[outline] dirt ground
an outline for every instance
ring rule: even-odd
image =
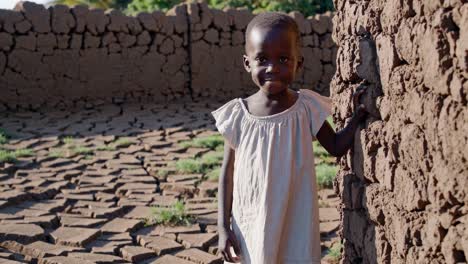
[[[158,106],[152,105],[116,105],[96,107],[81,111],[2,113],[0,117],[0,127],[6,136],[0,150],[15,156],[0,163],[0,263],[206,263],[221,263],[221,257],[217,255],[217,204],[216,200],[217,182],[202,173],[182,173],[174,165],[176,160],[196,158],[215,150],[204,147],[184,147],[180,142],[216,135],[216,130],[209,112],[217,106],[204,103],[192,103],[183,105]],[[320,222],[324,263],[333,263],[337,260],[325,255],[330,247],[339,240],[335,232],[339,226],[338,197],[329,189],[320,191]],[[196,222],[187,226],[164,227],[160,225],[149,225],[145,219],[151,216],[153,206],[170,207],[178,201],[182,201],[188,214],[197,218]]]

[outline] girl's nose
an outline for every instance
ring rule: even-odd
[[[278,68],[275,63],[269,63],[267,67],[266,72],[277,72]]]

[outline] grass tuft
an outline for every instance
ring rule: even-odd
[[[12,136],[5,131],[5,130],[0,128],[0,145],[2,145],[8,143],[8,141],[11,137]]]
[[[215,167],[215,168],[207,173],[207,175],[208,181],[217,182],[219,179],[220,174],[221,170],[221,167]]]
[[[328,251],[327,255],[332,262],[333,260],[333,263],[339,263],[341,257],[341,253],[342,245],[341,243],[335,243]]]
[[[111,146],[114,146],[116,148],[122,147],[123,148],[127,147],[133,144],[133,143],[130,139],[126,138],[120,138],[116,140]]]
[[[34,152],[30,149],[23,149],[13,150],[15,151],[0,149],[0,162],[16,162],[17,160],[17,158],[24,157],[34,156]]]
[[[338,171],[338,167],[336,165],[332,165],[324,163],[323,163],[316,165],[316,174],[318,186],[320,189],[327,188],[332,188],[334,179]]]
[[[224,143],[223,137],[220,135],[212,135],[214,136],[210,136],[201,138],[195,138],[189,141],[184,141],[178,144],[181,146],[184,147],[193,147],[206,148],[215,149],[218,147],[223,145]]]
[[[186,213],[185,206],[182,201],[177,201],[174,205],[169,208],[155,207],[152,208],[152,215],[146,219],[146,226],[157,224],[167,225],[171,226],[188,225],[193,224],[195,219],[191,216]]]

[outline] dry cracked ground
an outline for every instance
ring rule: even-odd
[[[217,209],[216,194],[217,190],[216,169],[220,163],[219,150],[223,147],[212,143],[220,140],[209,111],[220,105],[201,103],[185,104],[164,106],[146,105],[109,105],[76,111],[1,113],[0,160],[0,263],[214,263],[221,263],[221,257],[217,253],[217,234],[216,229]],[[324,262],[333,261],[325,252],[337,239],[335,232],[338,227],[339,214],[336,209],[339,200],[330,189],[320,191],[322,248],[324,253]],[[185,225],[160,224],[172,217],[174,221],[187,220]],[[173,213],[181,206],[184,212]]]

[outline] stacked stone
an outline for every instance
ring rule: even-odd
[[[336,186],[342,197],[342,236],[344,240],[344,263],[466,263],[468,254],[467,167],[468,154],[466,150],[468,130],[467,94],[468,6],[459,0],[449,1],[364,1],[360,2],[341,0],[335,1],[336,9],[334,37],[338,45],[337,72],[333,79],[331,88],[335,105],[334,113],[338,126],[342,128],[345,119],[351,115],[351,95],[356,88],[362,86],[368,89],[363,100],[370,112],[364,129],[356,134],[353,154],[340,161],[342,166]]]
[[[298,88],[314,90],[325,96],[330,96],[330,82],[335,72],[336,64],[336,54],[337,48],[331,34],[333,28],[332,19],[332,14],[328,12],[324,14],[318,14],[312,17],[305,18],[300,12],[291,12],[290,14],[296,21],[299,26],[302,42],[302,50],[304,58],[304,64],[303,71],[299,73],[295,86]]]
[[[243,59],[245,40],[245,31],[248,24],[254,15],[248,9],[227,9],[223,11],[209,8],[205,1],[201,1],[189,4],[188,10],[190,22],[191,50],[192,90],[195,97],[219,97],[224,99],[247,95],[257,90],[250,76],[245,70],[243,64]],[[304,70],[299,73],[298,79],[294,86],[296,88],[312,89],[329,96],[329,83],[334,73],[335,67],[336,48],[331,36],[332,25],[331,13],[324,14],[306,18],[299,12],[293,12],[289,14],[298,22],[302,39],[302,51],[305,58]]]
[[[253,16],[247,9],[228,9],[224,11],[207,8],[206,1],[179,5],[167,12],[140,13],[135,17],[126,16],[117,10],[106,11],[99,9],[91,9],[83,5],[72,7],[57,5],[49,8],[30,2],[20,2],[14,10],[0,10],[0,85],[1,89],[0,106],[4,109],[33,108],[59,108],[128,101],[144,101],[160,102],[183,98],[214,97],[224,101],[233,97],[249,94],[256,89],[249,75],[244,69],[242,59],[244,52],[244,37],[246,26]],[[301,30],[305,67],[294,87],[312,89],[328,95],[329,80],[333,74],[336,48],[331,37],[331,14],[319,15],[305,19],[300,13],[295,12],[290,14],[297,20]]]
[[[48,10],[41,5],[29,2],[21,2],[12,10],[0,10],[0,69],[1,103],[14,110],[18,106],[37,108],[41,107],[74,106],[89,102],[111,102],[145,100],[166,101],[188,95],[188,68],[186,6],[177,6],[166,14],[157,11],[152,13],[141,13],[136,17],[125,16],[120,11],[114,10],[107,13],[100,9],[90,9],[86,6],[80,5],[71,8],[61,5],[52,6]]]

